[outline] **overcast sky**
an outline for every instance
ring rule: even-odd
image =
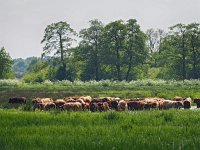
[[[105,24],[118,19],[127,20],[131,18],[137,19],[143,31],[149,28],[160,28],[166,30],[171,26],[180,23],[185,23],[200,22],[200,0],[0,0],[0,47],[4,46],[13,58],[18,58],[20,57],[25,58],[31,56],[41,56],[43,45],[40,44],[44,34],[45,27],[49,24],[60,21],[66,21],[70,24],[72,28],[78,31],[88,26],[88,21],[97,18]]]

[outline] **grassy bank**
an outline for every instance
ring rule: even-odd
[[[101,113],[79,112],[58,112],[54,111],[50,112],[27,112],[16,110],[0,110],[0,139],[1,149],[57,149],[133,149],[170,149],[168,150],[177,149],[199,149],[200,143],[200,119],[199,121],[200,111],[183,110],[155,111],[124,112],[111,112]]]

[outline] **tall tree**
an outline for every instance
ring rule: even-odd
[[[190,52],[191,60],[190,58],[192,65],[192,78],[197,79],[199,77],[198,65],[200,62],[200,25],[196,23],[192,23],[192,24],[187,25],[187,34],[186,32],[188,40],[188,41]]]
[[[177,25],[170,27],[172,33],[176,38],[177,39],[176,43],[177,49],[179,49],[181,51],[181,55],[182,59],[181,58],[182,66],[182,80],[184,81],[186,78],[186,51],[187,53],[186,44],[186,25],[182,24],[177,24]]]
[[[65,61],[65,56],[70,55],[69,51],[67,50],[71,47],[73,40],[74,42],[74,37],[76,34],[75,32],[70,26],[67,22],[63,22],[61,21],[57,23],[52,23],[52,24],[47,26],[45,30],[44,37],[41,43],[45,43],[45,45],[43,49],[43,53],[42,56],[49,54],[54,51],[54,55],[60,57],[60,62],[62,65],[59,70],[60,74],[61,75],[57,78],[60,80],[66,79],[67,77],[67,65]]]
[[[94,79],[98,81],[99,80],[100,80],[99,74],[100,74],[100,52],[102,48],[102,44],[103,26],[102,22],[101,22],[96,19],[94,20],[89,21],[90,23],[90,27],[85,29],[82,29],[79,34],[82,39],[80,43],[80,50],[82,51],[81,54],[84,54],[84,59],[87,58],[87,66],[90,66],[92,69],[92,74],[94,74]]]
[[[122,69],[121,71],[122,63],[123,59],[122,58],[125,52],[124,49],[125,39],[126,31],[126,27],[123,21],[122,20],[118,20],[113,22],[112,22],[106,25],[105,28],[105,34],[106,38],[105,39],[107,42],[108,49],[110,49],[113,54],[112,57],[112,63],[114,63],[116,70],[117,80],[122,80]]]
[[[133,19],[131,19],[127,21],[126,28],[126,51],[127,55],[126,57],[128,64],[128,68],[126,74],[126,81],[128,81],[130,76],[130,73],[132,69],[133,65],[136,66],[144,61],[147,55],[147,52],[145,46],[145,40],[146,42],[145,34],[140,30],[140,26],[137,24],[137,20]]]
[[[4,47],[3,46],[0,50],[0,79],[9,78],[11,73],[12,64],[13,64],[12,60],[10,56],[6,51]]]

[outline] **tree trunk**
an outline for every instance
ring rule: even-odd
[[[63,79],[66,79],[66,75],[67,77],[66,72],[66,64],[64,60],[64,53],[63,49],[62,36],[63,35],[59,34],[59,38],[60,48],[61,57],[62,69],[63,75]]]
[[[197,71],[196,66],[197,62],[196,57],[195,45],[193,40],[194,40],[192,37],[191,43],[192,47],[192,51],[193,63],[193,70],[192,68],[193,72],[193,78],[195,79],[199,78],[197,76]]]
[[[185,43],[184,39],[185,37],[183,32],[182,39],[182,80],[184,81],[186,78],[186,61],[185,63],[186,59],[186,56]]]
[[[126,81],[130,80],[129,79],[129,75],[132,68],[132,57],[133,59],[132,53],[129,58],[128,70],[126,76]]]
[[[119,48],[117,45],[116,49],[116,53],[117,59],[116,63],[117,75],[118,80],[121,81],[122,80],[121,75],[121,70],[120,59]]]
[[[95,45],[95,64],[94,62],[95,66],[95,80],[98,81],[99,81],[99,63],[98,58],[99,60],[98,55],[98,45],[97,40],[96,38]]]

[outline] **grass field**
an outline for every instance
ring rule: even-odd
[[[28,84],[15,80],[0,80],[0,149],[7,150],[54,149],[67,149],[71,150],[76,149],[82,149],[86,150],[93,149],[97,150],[110,149],[112,150],[133,149],[145,150],[150,149],[165,149],[169,150],[186,149],[199,149],[200,145],[200,110],[165,110],[121,112],[110,111],[101,113],[99,112],[94,113],[88,112],[71,112],[51,111],[47,112],[37,111],[33,111],[29,105],[17,107],[15,108],[8,103],[8,98],[16,96],[25,96],[29,100],[36,97],[43,97],[62,98],[66,96],[83,95],[89,95],[93,97],[105,96],[109,96],[125,98],[146,97],[158,97],[171,99],[175,96],[190,97],[200,97],[200,80],[194,80],[182,82],[180,81],[157,81],[147,80],[126,82],[104,81],[97,82],[93,81],[89,82],[83,82],[77,81],[73,83],[68,81],[56,82],[47,81],[41,84]]]
[[[126,149],[138,149],[142,150],[153,149],[166,149],[170,150],[185,149],[199,149],[200,145],[200,111],[182,110],[154,111],[121,112],[89,113],[91,112],[60,112],[56,111],[46,112],[28,112],[16,110],[4,110],[0,109],[0,149],[4,150],[29,149],[86,149],[95,149],[99,150],[106,149],[115,149],[119,150]]]

